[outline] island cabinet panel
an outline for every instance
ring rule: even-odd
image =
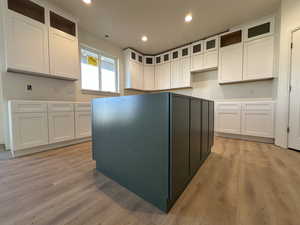
[[[93,158],[96,160],[96,166],[97,170],[107,176],[154,205],[163,211],[167,213],[184,190],[201,165],[201,149],[205,154],[205,159],[211,150],[203,149],[211,146],[208,141],[209,113],[208,106],[210,101],[207,101],[206,111],[201,110],[202,106],[202,100],[172,93],[157,93],[151,94],[94,99],[92,109]],[[202,140],[201,137],[203,119],[206,119],[206,145],[201,145]],[[201,116],[204,112],[208,115]]]
[[[202,120],[201,118],[202,124],[202,132],[201,143],[202,141],[201,148],[201,160],[202,162],[205,161],[209,153],[209,149],[208,151],[209,145],[209,101],[203,100],[202,103]]]
[[[192,176],[196,173],[199,168],[201,164],[201,100],[192,98],[190,102],[190,175]]]
[[[214,103],[213,101],[209,101],[209,114],[208,112],[209,118],[209,145],[208,150],[211,150],[212,146],[213,148],[214,142],[214,112],[215,106],[214,108]]]
[[[171,163],[172,175],[171,179],[172,191],[171,195],[172,199],[178,198],[185,188],[190,178],[190,165],[189,142],[190,116],[190,102],[189,97],[180,95],[172,95],[172,126],[171,135],[172,139],[171,152]]]

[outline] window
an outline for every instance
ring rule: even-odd
[[[107,92],[118,92],[118,82],[117,63],[117,59],[113,57],[106,56],[95,50],[87,49],[89,48],[82,47],[81,50],[81,88],[84,90],[100,91]]]

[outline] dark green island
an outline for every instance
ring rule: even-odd
[[[92,106],[93,115],[92,120],[93,156],[96,161],[96,167],[99,171],[165,212],[168,212],[201,166],[210,154],[214,138],[214,102],[202,99],[170,93],[151,94],[95,99]]]

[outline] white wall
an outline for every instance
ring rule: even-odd
[[[291,39],[291,31],[296,28],[300,26],[300,0],[282,0],[281,7],[281,20],[280,43],[280,47],[279,70],[278,91],[277,106],[276,131],[276,136],[275,143],[280,146],[287,147],[288,141],[287,133],[288,121],[288,115],[289,107],[288,109],[289,95],[289,88],[290,66],[290,57],[291,51],[290,47]]]

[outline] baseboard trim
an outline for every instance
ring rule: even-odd
[[[51,150],[64,147],[82,143],[86,142],[91,141],[91,137],[87,137],[89,138],[85,138],[68,141],[57,143],[32,148],[21,150],[16,151],[12,152],[12,158],[16,158],[33,154],[40,152]]]
[[[252,136],[243,135],[233,134],[223,133],[217,132],[216,131],[215,136],[227,138],[243,140],[250,141],[259,142],[264,143],[273,144],[275,143],[275,139],[273,138],[258,137]]]

